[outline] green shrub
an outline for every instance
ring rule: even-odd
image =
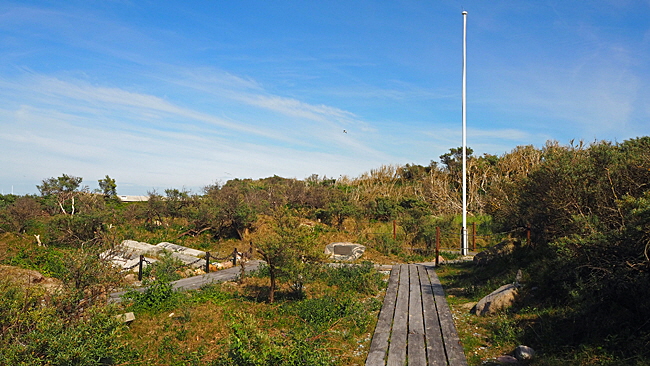
[[[132,306],[134,310],[157,312],[169,310],[178,305],[183,297],[180,293],[173,288],[172,282],[181,278],[176,270],[182,266],[182,262],[174,258],[168,253],[164,252],[159,260],[147,266],[143,271],[143,277],[142,284],[147,287],[141,292],[133,289],[127,292],[123,297],[133,302]]]
[[[128,291],[124,296],[124,298],[133,302],[131,308],[137,311],[149,311],[154,313],[168,310],[174,308],[179,304],[181,294],[174,290],[171,283],[158,280],[151,282],[142,292],[134,290]]]
[[[373,248],[385,255],[396,255],[400,253],[402,249],[399,242],[397,240],[393,239],[392,234],[379,234],[374,237],[373,242]]]
[[[40,294],[32,290],[21,288],[3,281],[0,285],[0,324],[3,330],[0,334],[0,365],[93,365],[116,364],[132,359],[134,355],[119,339],[119,335],[123,328],[122,323],[116,319],[110,308],[103,306],[92,307],[84,312],[83,316],[66,317],[65,313],[45,301]],[[67,303],[63,300],[59,299],[58,303]]]
[[[68,246],[79,247],[92,240],[98,238],[98,234],[104,230],[104,219],[101,214],[94,213],[92,214],[82,214],[72,215],[55,215],[47,224],[47,232],[50,244],[62,246]]]

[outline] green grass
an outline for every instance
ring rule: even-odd
[[[383,277],[368,263],[359,266],[334,268],[325,266],[312,266],[306,274],[301,296],[294,296],[295,289],[287,284],[281,289],[276,303],[268,304],[263,292],[268,284],[264,269],[245,278],[241,283],[229,282],[207,286],[195,291],[162,295],[155,306],[148,306],[149,297],[134,298],[129,309],[136,311],[136,319],[126,338],[127,344],[148,360],[148,364],[165,365],[324,365],[363,365],[381,303],[380,294],[385,285]]]

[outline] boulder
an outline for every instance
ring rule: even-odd
[[[509,284],[502,286],[480,300],[472,310],[473,313],[479,316],[490,315],[509,307],[514,303],[518,290],[517,286],[514,284]]]
[[[517,360],[522,361],[529,361],[533,359],[535,355],[535,351],[530,347],[522,345],[520,345],[515,349],[514,354],[514,356]]]
[[[332,243],[326,246],[325,253],[327,255],[333,260],[346,261],[353,261],[358,259],[362,256],[365,251],[366,247],[360,244],[353,243],[347,242],[339,242],[337,243]]]
[[[489,263],[495,259],[512,253],[519,244],[518,240],[514,239],[505,239],[500,243],[481,252],[475,255],[473,259],[474,263],[478,265],[485,265]]]

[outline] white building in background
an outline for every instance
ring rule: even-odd
[[[123,202],[144,202],[148,201],[149,197],[150,196],[145,196],[127,195],[118,195],[119,199]]]

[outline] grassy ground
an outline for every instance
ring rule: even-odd
[[[285,282],[277,302],[272,304],[267,303],[268,281],[263,272],[240,281],[213,285],[197,291],[177,293],[153,306],[141,306],[137,300],[124,309],[136,311],[136,318],[123,340],[140,354],[131,364],[186,365],[363,365],[381,305],[381,290],[384,285],[383,276],[369,267],[359,267],[355,270],[343,269],[314,268],[299,290]]]

